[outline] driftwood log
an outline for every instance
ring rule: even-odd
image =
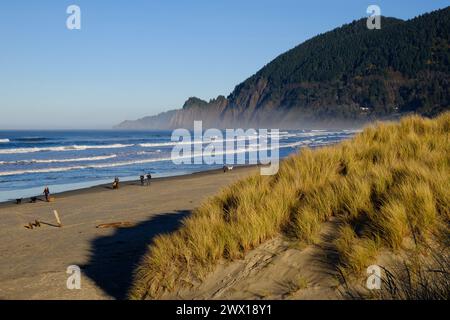
[[[125,221],[123,222],[117,222],[101,224],[97,225],[96,228],[101,228],[99,229],[106,228],[124,228],[133,227],[134,225],[134,223]]]

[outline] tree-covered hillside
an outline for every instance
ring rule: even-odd
[[[450,100],[448,87],[450,66],[449,37],[450,26],[450,7],[407,21],[389,18],[382,18],[382,30],[368,30],[364,18],[314,38],[281,55],[235,89],[229,98],[235,107],[252,107],[251,103],[242,106],[242,98],[255,91],[261,83],[266,83],[255,105],[260,108],[265,105],[273,104],[283,108],[311,108],[308,113],[319,115],[323,108],[333,110],[333,116],[358,116],[362,113],[377,116],[387,115],[400,111],[415,111],[428,115],[434,115],[448,107]],[[359,107],[359,110],[352,108],[353,115],[345,114],[349,107]]]

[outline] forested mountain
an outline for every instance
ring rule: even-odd
[[[181,109],[155,116],[122,123],[117,128],[156,129],[192,126],[193,120],[203,120],[206,127],[247,127],[252,126],[303,127],[358,124],[376,119],[394,117],[404,113],[416,112],[430,117],[449,109],[450,99],[449,85],[450,65],[449,39],[450,25],[450,6],[406,21],[382,17],[381,30],[368,30],[365,19],[358,20],[329,32],[317,36],[282,54],[236,88],[227,98],[221,96],[208,102],[195,98],[190,98]]]

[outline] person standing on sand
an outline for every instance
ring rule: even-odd
[[[49,202],[49,196],[50,192],[48,186],[46,186],[43,192],[45,196],[46,202]]]
[[[141,186],[144,186],[145,179],[144,175],[141,175],[140,178]]]
[[[150,182],[152,177],[150,173],[148,173],[147,176],[147,185],[150,185]]]
[[[119,189],[119,178],[117,177],[115,177],[113,185],[113,189]]]

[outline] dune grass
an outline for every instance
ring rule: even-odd
[[[358,282],[350,281],[344,277],[343,282],[343,287],[340,291],[344,298],[360,300],[371,299],[394,300],[450,300],[450,250],[448,244],[444,242],[438,243],[431,241],[432,245],[429,243],[422,243],[411,250],[401,252],[403,257],[395,262],[390,263],[389,267],[382,267],[381,284],[382,290],[360,290],[362,289]]]
[[[265,241],[281,234],[295,241],[307,244],[316,242],[322,223],[336,215],[343,221],[336,242],[341,268],[348,272],[359,272],[373,261],[381,248],[400,250],[404,247],[404,239],[414,237],[416,243],[426,240],[430,235],[445,240],[449,233],[450,211],[450,112],[431,120],[415,116],[403,118],[399,123],[379,123],[366,129],[352,139],[339,144],[314,150],[302,149],[300,153],[285,159],[276,175],[268,177],[255,175],[234,184],[202,204],[192,215],[185,219],[181,228],[174,233],[157,237],[136,271],[134,283],[129,295],[133,299],[158,298],[163,293],[182,286],[189,286],[202,280],[221,259],[231,260],[241,258],[248,251]]]
[[[387,289],[375,292],[375,298],[386,300],[450,300],[450,265],[449,250],[447,246],[441,246],[437,248],[423,247],[428,249],[426,256],[417,254],[414,254],[403,262],[403,265],[389,269],[385,269],[386,275],[383,280],[383,287]]]

